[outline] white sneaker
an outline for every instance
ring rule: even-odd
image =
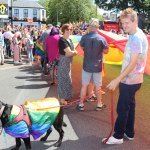
[[[106,143],[107,144],[122,144],[123,143],[123,139],[117,139],[112,136],[111,136]],[[103,142],[108,138],[103,138],[102,141]]]
[[[132,138],[126,135],[128,134],[124,133],[124,137],[125,137],[129,140],[131,141],[134,140],[134,137]]]

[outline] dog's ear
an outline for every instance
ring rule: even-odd
[[[2,105],[6,105],[1,101],[0,102],[0,110],[2,106]]]
[[[2,107],[2,102],[0,100],[0,110]]]

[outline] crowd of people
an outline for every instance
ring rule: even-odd
[[[29,27],[14,26],[13,28],[9,25],[6,26],[2,28],[0,28],[0,42],[4,44],[0,47],[4,49],[2,50],[1,51],[1,62],[0,60],[1,65],[4,65],[4,58],[13,58],[14,65],[15,64],[21,63],[21,55],[25,53],[26,51],[28,58],[28,62],[31,63],[33,62],[36,48],[35,45],[36,41],[43,42],[43,47],[45,50],[46,39],[49,35],[52,28],[53,27],[57,28],[59,33],[61,36],[61,31],[60,26],[54,26],[50,24],[45,27],[47,28],[37,28],[33,27],[27,28]],[[74,35],[81,35],[85,34],[87,27],[87,23],[83,22],[78,22],[80,23],[68,23],[73,26],[72,27],[73,31],[71,33]]]
[[[97,29],[99,29],[99,23],[98,19],[92,19],[87,23],[83,22],[79,24],[73,24],[69,23],[65,24],[60,27],[49,24],[46,30],[33,28],[28,29],[26,28],[14,28],[13,31],[9,25],[7,28],[0,29],[0,37],[1,65],[5,64],[4,63],[4,57],[2,51],[5,42],[6,48],[6,53],[5,51],[7,57],[12,57],[12,51],[13,53],[13,60],[15,65],[21,62],[21,54],[26,51],[28,58],[28,63],[33,63],[36,52],[35,42],[41,43],[44,51],[46,52],[49,63],[54,64],[54,61],[59,60],[57,69],[58,81],[58,86],[57,90],[58,96],[60,103],[66,105],[68,101],[72,98],[72,88],[71,65],[73,60],[73,56],[77,55],[78,52],[76,51],[74,46],[72,40],[69,38],[71,34],[78,35],[82,35],[80,43],[81,47],[84,52],[82,74],[82,85],[80,95],[80,101],[77,107],[79,111],[83,111],[85,109],[84,105],[84,101],[86,97],[88,89],[90,84],[94,84],[94,88],[91,88],[90,93],[95,94],[97,101],[97,105],[96,109],[97,111],[105,109],[106,105],[102,101],[102,92],[101,88],[102,84],[102,76],[103,54],[108,52],[109,47],[107,42],[105,38],[101,36],[97,33]],[[141,85],[143,81],[143,76],[146,59],[147,54],[148,44],[146,37],[142,30],[139,29],[137,23],[137,13],[133,9],[129,8],[122,12],[120,17],[123,29],[129,35],[129,39],[126,46],[124,54],[124,58],[121,72],[119,76],[108,84],[107,88],[113,92],[119,85],[119,98],[117,107],[117,111],[118,115],[115,125],[115,131],[114,135],[109,138],[106,144],[119,144],[123,143],[123,137],[126,136],[130,140],[134,140],[134,130],[135,108],[135,95],[137,90],[139,90]],[[44,67],[44,59],[41,59],[41,66]],[[57,70],[54,68],[53,73]]]

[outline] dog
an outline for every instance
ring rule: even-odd
[[[14,105],[6,104],[1,101],[0,102],[0,119],[2,126],[7,134],[11,135],[11,136],[15,137],[16,145],[12,150],[19,150],[21,145],[21,138],[24,142],[26,150],[31,150],[31,146],[30,135],[32,135],[34,139],[35,139],[42,135],[44,133],[38,133],[41,132],[41,128],[40,131],[35,131],[37,130],[37,126],[36,125],[36,130],[33,129],[34,127],[32,120],[32,116],[30,113],[35,109],[31,110],[30,105],[32,104],[28,101],[23,105],[18,106]],[[56,109],[54,104],[52,107],[54,107],[57,111],[58,109],[58,114],[55,119],[53,123],[54,128],[56,129],[60,136],[58,140],[54,145],[56,147],[60,147],[64,136],[64,132],[62,128],[64,125],[65,127],[67,126],[65,122],[63,122],[63,107],[59,107],[59,105],[56,106],[57,107]],[[15,127],[15,131],[19,132],[19,125],[22,124],[24,125],[20,127],[22,131],[24,126],[28,127],[28,129],[25,129],[25,130],[20,137],[20,134],[18,132],[16,136],[14,133],[10,133],[10,129]],[[46,141],[52,130],[51,126],[46,126],[49,128],[44,130],[46,130],[46,135],[39,140],[42,141]],[[14,110],[19,112],[18,116],[16,116],[10,123],[10,116],[12,120],[12,118],[11,114]],[[46,98],[46,102],[45,105],[47,105],[49,99],[51,102],[51,100],[52,99]],[[53,97],[54,102],[55,100],[58,105],[59,103],[59,101],[54,98]],[[50,117],[45,115],[46,116],[42,116],[42,119],[46,117],[46,118]],[[35,106],[41,104],[41,103],[38,101],[36,102],[39,102],[38,104],[35,104]],[[28,131],[30,132],[26,134],[26,131]],[[19,119],[21,115],[22,117],[23,118]],[[39,116],[35,116],[40,119]],[[41,102],[44,103],[43,100]],[[33,102],[33,103],[37,103],[35,102],[37,101]],[[48,109],[50,108],[45,108]],[[48,121],[47,119],[46,122]]]

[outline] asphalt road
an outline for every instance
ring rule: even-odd
[[[86,110],[83,112],[79,112],[76,108],[76,104],[70,106],[66,109],[64,109],[65,114],[64,119],[67,124],[67,127],[63,129],[65,133],[64,137],[63,142],[60,148],[53,147],[54,142],[58,139],[58,133],[54,130],[49,138],[47,142],[40,142],[39,139],[35,141],[32,138],[32,150],[56,150],[54,149],[62,150],[98,150],[102,149],[111,150],[150,150],[149,142],[150,144],[149,134],[150,136],[150,127],[149,129],[150,121],[150,112],[149,110],[150,104],[148,101],[150,95],[146,97],[144,93],[149,92],[149,88],[143,86],[143,87],[138,94],[138,98],[136,114],[136,122],[135,126],[136,134],[135,140],[131,142],[125,139],[123,144],[110,146],[111,145],[104,145],[101,143],[101,139],[109,134],[111,129],[110,112],[110,96],[107,92],[103,97],[103,101],[106,103],[107,107],[105,110],[98,112],[95,111],[96,103],[94,102],[90,102],[86,103]],[[57,86],[50,86],[48,77],[41,77],[41,71],[36,69],[30,65],[13,66],[13,64],[9,63],[4,66],[0,66],[0,100],[12,104],[21,104],[28,100],[35,100],[40,99],[46,97],[57,97],[57,91],[56,93]],[[73,69],[72,73],[73,75],[73,79],[74,99],[78,98],[81,85],[80,81],[81,81],[80,77],[81,69],[80,64],[75,64],[77,65],[73,65]],[[0,137],[0,150],[9,150],[16,144],[13,138],[3,133]],[[112,69],[114,74],[119,72],[120,68],[115,66],[110,66],[112,67],[106,65],[106,69],[108,73],[106,78],[104,78],[104,85],[116,75],[112,75],[110,72]],[[114,95],[115,103],[115,107],[117,102],[118,91]],[[146,76],[146,84],[150,84],[150,80]],[[24,145],[22,145],[21,150],[24,150]],[[75,60],[74,63],[78,63]]]

